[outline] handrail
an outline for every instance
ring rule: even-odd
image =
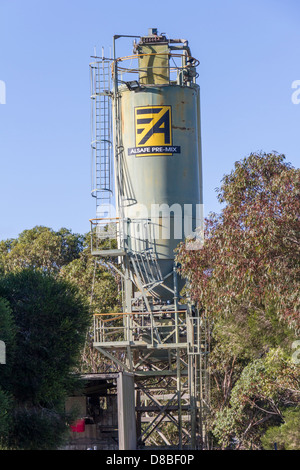
[[[176,313],[186,313],[186,310],[181,310],[173,311],[175,310],[172,310],[168,311],[150,312],[120,312],[100,313],[94,314],[94,316],[98,316],[121,315],[152,315],[157,314]]]
[[[117,320],[122,318],[122,315],[117,315],[119,316],[114,317],[111,319],[102,320],[103,323],[106,323],[113,320]]]
[[[121,220],[117,217],[105,217],[101,218],[95,218],[89,219],[91,226],[91,247],[92,251],[98,249],[104,251],[116,249],[116,246],[113,246],[117,241],[119,237],[121,228]],[[109,240],[109,245],[102,246],[102,240]]]
[[[165,69],[174,74],[177,70],[177,80],[179,73],[183,73],[189,69],[196,71],[190,76],[190,81],[198,76],[196,69],[200,63],[199,60],[185,53],[173,53],[169,49],[159,52],[143,53],[120,57],[114,59],[110,59],[111,63],[110,65],[112,78],[117,70],[117,76],[130,73],[136,74],[145,73],[149,70],[159,69],[160,70]],[[168,64],[164,65],[160,64],[156,66],[154,64],[147,66],[139,66],[142,64],[135,66],[127,66],[123,62],[137,60],[147,57],[164,57],[168,58]],[[172,64],[170,59],[174,59]],[[172,80],[169,76],[169,82]],[[98,62],[95,60],[94,64]]]
[[[105,218],[93,218],[88,220],[92,223],[93,221],[104,220],[104,221],[107,220],[120,220],[120,218],[118,217],[113,218],[109,217]]]
[[[106,312],[94,314],[94,339],[96,343],[115,345],[117,347],[123,347],[125,342],[133,342],[133,346],[145,345],[145,341],[151,347],[156,347],[159,343],[159,347],[164,348],[181,347],[177,343],[182,344],[182,347],[186,347],[186,341],[177,341],[174,336],[179,328],[182,336],[187,335],[189,330],[188,323],[187,310],[168,310],[170,311],[148,312],[139,311],[137,312]],[[155,313],[160,314],[171,313],[171,316],[163,317],[156,317]],[[113,323],[118,319],[123,319],[120,324]],[[184,318],[182,318],[179,314],[184,314]]]
[[[187,59],[188,61],[192,61],[195,63],[191,64],[195,67],[196,67],[200,64],[199,60],[191,56],[187,56],[186,54],[182,54],[174,53],[167,51],[164,52],[150,53],[135,54],[133,55],[120,57],[115,60],[115,62],[122,62],[126,60],[139,59],[140,57],[153,56],[158,56],[160,55],[172,57],[183,58]],[[183,66],[179,67],[177,68],[183,68]],[[112,63],[111,68],[113,65]]]

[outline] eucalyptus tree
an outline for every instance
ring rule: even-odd
[[[300,333],[299,261],[300,243],[300,171],[287,163],[284,154],[252,154],[235,164],[234,170],[223,178],[221,186],[218,190],[218,200],[224,206],[219,214],[210,214],[205,222],[204,244],[200,250],[189,250],[184,242],[178,248],[177,259],[181,266],[181,274],[189,280],[192,298],[213,324],[210,364],[212,383],[212,399],[216,434],[222,446],[238,438],[239,445],[249,446],[255,441],[259,447],[259,439],[254,440],[255,430],[258,436],[266,430],[259,425],[272,424],[270,417],[281,420],[284,406],[297,406],[299,393],[289,393],[289,389],[296,390],[299,383],[299,368],[290,363],[293,343]],[[281,390],[282,394],[274,395],[274,408],[270,409],[267,395],[259,394],[259,386],[264,375],[269,385]],[[287,383],[270,377],[269,355],[278,354],[283,359],[276,362],[276,374],[282,378],[287,374],[291,382]],[[258,411],[259,406],[263,411],[259,417],[252,411]],[[257,379],[257,389],[253,388],[251,396],[250,389]],[[247,397],[243,403],[243,396]]]

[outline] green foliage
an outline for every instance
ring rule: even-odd
[[[10,387],[16,399],[24,402],[29,401],[34,405],[38,403],[51,404],[59,401],[65,394],[69,386],[67,378],[71,369],[76,365],[81,350],[84,344],[87,330],[90,323],[89,311],[82,297],[74,286],[61,279],[59,280],[48,274],[38,271],[25,270],[11,273],[0,279],[0,293],[10,304],[17,329],[16,340],[16,352],[10,380]]]
[[[37,226],[32,229],[23,231],[17,239],[11,239],[0,242],[0,274],[6,274],[26,269],[39,270],[65,280],[77,287],[80,293],[90,307],[90,312],[95,313],[115,311],[119,309],[119,280],[115,273],[108,269],[107,265],[101,266],[91,254],[90,239],[90,234],[85,235],[73,234],[67,228],[62,228],[57,232],[47,227]],[[87,344],[82,355],[82,360],[78,365],[78,372],[82,366],[85,372],[99,372],[104,364],[99,355],[92,347],[92,337],[90,333],[87,337]],[[102,244],[108,244],[105,239]]]
[[[46,227],[37,226],[32,229],[23,231],[18,238],[0,242],[0,322],[0,339],[6,342],[7,350],[7,364],[1,369],[0,382],[0,446],[5,448],[28,449],[52,449],[60,445],[68,428],[68,418],[64,412],[65,398],[75,390],[80,390],[81,384],[77,372],[82,372],[82,363],[85,371],[98,370],[102,363],[90,347],[89,334],[92,317],[90,312],[105,311],[114,311],[118,302],[118,284],[115,277],[106,268],[96,264],[90,252],[89,237],[75,234],[64,228],[56,232]],[[90,358],[86,353],[90,350]]]
[[[11,374],[11,368],[14,360],[15,340],[15,327],[11,311],[8,302],[4,299],[0,297],[0,340],[5,342],[6,350],[6,364],[0,364],[0,447],[5,444],[12,420],[11,416],[12,404],[12,398],[8,391]]]
[[[300,246],[300,227],[299,214],[300,210],[299,185],[300,171],[292,168],[284,160],[284,156],[271,154],[256,155],[252,154],[248,158],[236,163],[234,171],[223,179],[223,184],[219,192],[219,201],[226,204],[220,216],[213,214],[206,220],[205,241],[202,249],[195,251],[187,251],[184,243],[179,248],[178,260],[182,266],[182,274],[190,280],[194,300],[205,308],[206,312],[217,316],[236,311],[241,308],[266,312],[271,309],[276,310],[278,317],[296,330],[300,328],[298,285],[300,270],[299,256]]]
[[[298,408],[288,409],[282,413],[282,417],[283,423],[279,426],[270,427],[265,434],[261,439],[264,450],[273,450],[276,443],[278,450],[300,450],[300,429],[299,425],[300,421],[300,410],[298,406]]]
[[[6,348],[6,366],[2,372],[0,379],[0,385],[2,384],[1,379],[3,376],[3,372],[5,373],[5,369],[9,367],[13,359],[14,349],[14,342],[15,338],[16,330],[12,313],[10,306],[7,300],[1,297],[0,298],[0,340],[5,342]]]
[[[281,409],[286,406],[297,406],[299,381],[296,365],[279,349],[270,350],[264,359],[258,359],[251,362],[243,369],[231,392],[229,404],[216,414],[215,425],[213,430],[214,434],[223,448],[230,445],[234,442],[238,448],[261,448],[261,436],[265,433],[266,427],[280,422],[282,417]]]
[[[12,421],[12,406],[13,402],[12,398],[9,393],[5,391],[0,388],[0,448],[5,445],[7,441],[10,428]]]
[[[90,235],[72,234],[70,230],[63,228],[56,232],[47,227],[37,226],[32,229],[23,231],[17,239],[11,239],[0,242],[0,273],[6,274],[28,268],[54,274],[67,280],[78,287],[81,293],[91,305],[91,312],[96,313],[113,311],[118,303],[118,280],[108,267],[100,265],[91,254],[90,241]]]
[[[32,229],[23,231],[17,239],[12,239],[0,242],[0,272],[6,273],[26,268],[40,269],[44,271],[55,273],[59,272],[60,268],[78,257],[83,248],[84,237],[78,234],[72,234],[70,230],[63,228],[56,232],[47,227],[37,226]]]
[[[3,298],[0,302],[0,325],[5,325],[14,332],[6,335],[9,344],[13,344],[14,354],[8,354],[9,362],[0,379],[3,390],[0,389],[0,432],[1,444],[10,448],[27,449],[47,449],[56,448],[61,442],[67,429],[67,418],[64,412],[65,399],[80,383],[73,372],[78,363],[91,319],[88,305],[76,287],[68,282],[40,270],[25,269],[10,273],[0,279],[0,291]]]
[[[0,340],[5,342],[6,350],[6,364],[0,364],[0,446],[4,443],[6,438],[7,438],[11,421],[12,397],[9,392],[12,367],[14,359],[15,349],[15,335],[16,331],[11,310],[8,303],[4,298],[0,298]]]
[[[55,411],[39,407],[25,407],[15,407],[12,415],[13,417],[13,424],[11,427],[10,432],[9,447],[21,450],[54,450],[64,443],[67,436],[68,428],[66,427],[67,417],[62,414]]]
[[[60,276],[77,286],[82,294],[85,296],[91,307],[91,311],[95,314],[98,313],[111,312],[117,309],[119,292],[118,287],[118,279],[115,274],[107,265],[104,266],[92,256],[89,243],[90,241],[89,236],[87,236],[84,243],[85,247],[78,257],[60,269]]]
[[[285,155],[271,154],[252,154],[236,163],[234,170],[223,178],[221,187],[218,191],[218,200],[225,205],[220,215],[210,214],[205,223],[204,245],[201,249],[191,250],[184,242],[179,246],[177,260],[181,266],[181,274],[189,280],[192,298],[213,324],[211,343],[210,368],[212,380],[212,410],[215,424],[214,432],[222,447],[230,445],[259,448],[261,436],[268,426],[281,419],[281,409],[288,404],[296,406],[300,397],[290,391],[299,388],[299,366],[288,365],[288,359],[292,355],[291,345],[300,332],[299,262],[300,240],[300,171],[285,162]],[[278,377],[272,375],[273,366]],[[274,350],[280,359],[272,355]]]
[[[75,390],[80,390],[81,383],[76,372],[80,372],[83,362],[85,371],[91,371],[91,360],[96,371],[102,364],[91,349],[89,358],[86,353],[90,346],[87,340],[92,318],[90,312],[105,311],[113,311],[118,301],[118,285],[114,276],[103,267],[97,265],[90,252],[89,237],[75,234],[64,228],[56,232],[46,227],[37,226],[30,230],[24,230],[17,239],[0,241],[0,339],[6,342],[7,350],[7,363],[1,371],[0,382],[0,448],[31,449],[53,449],[61,445],[68,430],[69,417],[65,415],[64,408],[65,398]]]
[[[90,235],[85,237],[84,248],[79,257],[61,268],[59,275],[64,279],[76,285],[89,304],[91,313],[95,314],[119,311],[120,307],[120,293],[119,286],[120,282],[119,278],[113,270],[105,263],[101,264],[91,253],[90,242]],[[81,357],[81,362],[79,367],[82,372],[94,372],[92,373],[108,371],[110,362],[103,358],[93,346],[93,332],[91,331],[87,338],[85,347]],[[101,248],[103,249],[108,240],[103,240]]]

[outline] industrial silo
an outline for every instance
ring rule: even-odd
[[[132,449],[149,443],[154,432],[167,443],[169,439],[164,434],[164,424],[171,422],[179,429],[173,436],[179,449],[187,440],[189,448],[204,448],[205,436],[204,416],[209,402],[207,371],[208,348],[206,319],[190,301],[188,294],[182,299],[179,292],[186,282],[179,277],[174,252],[179,243],[190,236],[197,239],[196,229],[202,224],[202,174],[201,153],[200,88],[196,82],[198,61],[193,57],[187,40],[170,38],[150,28],[147,36],[114,35],[112,57],[95,57],[91,67],[93,129],[92,148],[93,163],[92,194],[96,199],[97,217],[91,220],[92,254],[102,259],[101,264],[117,274],[121,280],[122,312],[102,312],[94,316],[94,347],[124,375],[119,407],[122,424],[119,430],[121,449]],[[116,43],[122,38],[135,38],[132,55],[121,57],[116,53]],[[200,248],[198,242],[190,248]]]
[[[187,40],[169,40],[163,35],[158,35],[156,30],[151,29],[148,36],[140,38],[139,42],[135,44],[134,51],[138,58],[137,68],[127,66],[128,58],[117,63],[117,74],[123,78],[118,86],[118,107],[116,114],[119,121],[118,141],[119,155],[118,167],[119,209],[123,219],[128,221],[126,228],[126,246],[129,251],[145,254],[145,250],[152,249],[157,261],[162,280],[162,287],[156,286],[153,278],[153,292],[158,294],[161,299],[170,299],[170,291],[163,286],[169,287],[171,280],[164,280],[173,269],[174,259],[174,248],[199,225],[202,200],[201,136],[200,129],[200,90],[195,81],[197,61],[191,57]],[[136,80],[128,80],[129,74],[136,74]],[[173,65],[173,59],[181,61],[179,66]]]

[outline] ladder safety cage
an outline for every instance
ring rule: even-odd
[[[91,96],[91,138],[92,160],[91,190],[92,196],[96,198],[97,212],[102,208],[105,210],[105,206],[113,204],[113,152],[112,129],[112,94],[111,89],[112,87],[110,67],[112,60],[103,58],[90,64]]]

